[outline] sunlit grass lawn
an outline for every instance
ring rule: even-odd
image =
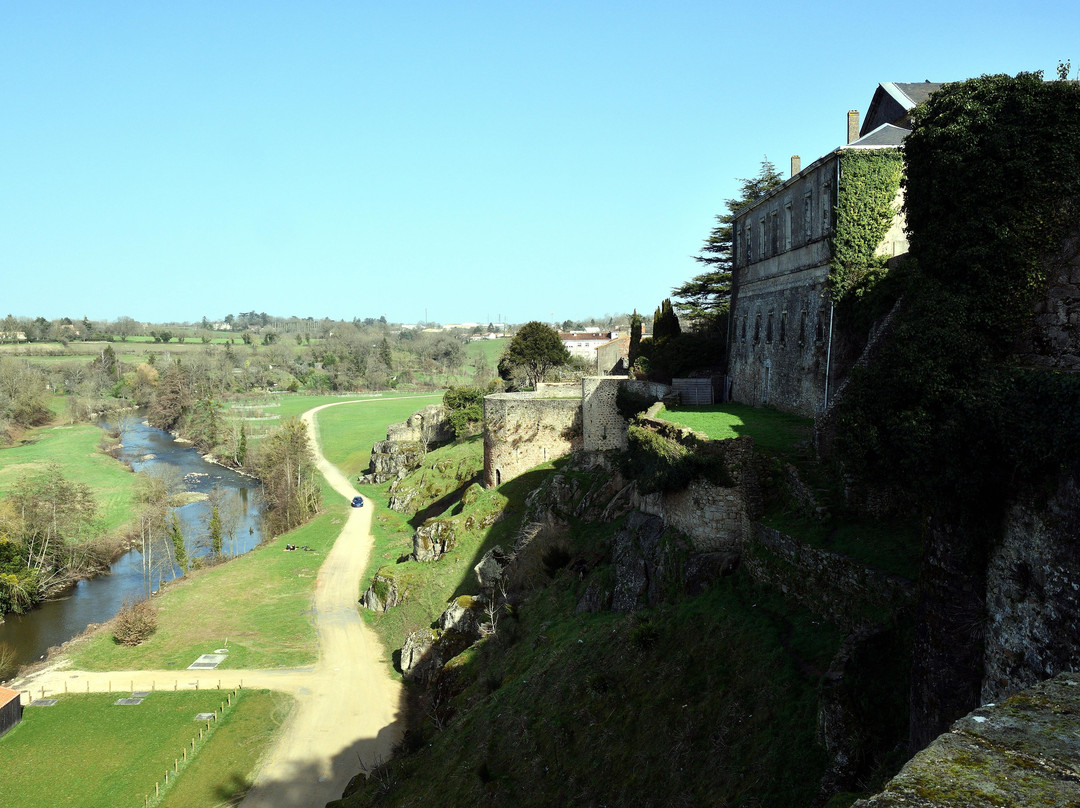
[[[200,742],[195,714],[215,711],[226,697],[221,690],[154,692],[137,706],[115,706],[120,693],[65,695],[52,707],[25,707],[23,721],[0,739],[0,804],[7,808],[38,808],[43,805],[70,808],[112,808],[142,805],[147,794],[153,800],[155,782],[161,782],[168,768],[171,782],[161,805],[206,808],[220,805],[238,789],[246,787],[259,760],[289,710],[290,698],[265,691],[240,691],[218,722],[212,722],[210,736]],[[174,760],[181,759],[187,747],[189,763],[181,762],[179,775],[172,774]],[[196,740],[194,757],[189,742]]]
[[[738,404],[724,404],[695,407],[661,408],[657,417],[695,430],[714,440],[722,440],[748,435],[753,438],[757,447],[766,451],[782,454],[791,451],[795,444],[810,437],[813,424],[813,419],[792,415],[775,410]]]
[[[99,443],[104,434],[100,428],[91,424],[40,426],[24,433],[21,444],[0,449],[0,494],[6,494],[21,475],[44,470],[51,461],[59,465],[65,477],[74,482],[87,484],[92,490],[99,507],[105,531],[113,531],[132,520],[132,491],[134,476],[126,465],[100,451]]]
[[[304,526],[280,536],[227,563],[195,572],[166,586],[163,595],[155,599],[159,614],[159,628],[148,640],[133,648],[115,644],[109,632],[99,632],[72,650],[73,666],[91,670],[183,670],[202,654],[227,645],[230,652],[221,669],[296,667],[315,663],[317,646],[311,613],[316,575],[343,526],[349,508],[345,503],[328,498],[324,512]],[[285,543],[311,547],[311,551],[284,551]]]

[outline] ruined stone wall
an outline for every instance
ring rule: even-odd
[[[1061,480],[1057,492],[1044,503],[1022,500],[1008,509],[1001,543],[991,552],[987,573],[986,594],[987,621],[984,657],[983,701],[993,701],[1062,671],[1080,670],[1080,543],[1080,480],[1070,475]]]
[[[582,380],[581,388],[583,437],[583,448],[588,451],[621,450],[627,448],[627,422],[618,411],[616,405],[617,394],[620,384],[626,381],[628,377],[618,376],[590,377]]]
[[[484,402],[484,486],[490,488],[505,483],[531,468],[542,463],[568,454],[582,448],[582,410],[580,396],[573,398],[544,398],[535,393],[505,393],[486,396]]]
[[[743,565],[756,580],[779,590],[821,617],[850,630],[861,628],[880,622],[886,622],[899,611],[912,608],[916,599],[912,582],[870,568],[846,556],[809,546],[760,523],[755,524],[752,535],[744,547]]]
[[[732,486],[720,486],[702,479],[696,479],[684,490],[669,493],[635,494],[634,506],[645,513],[661,518],[667,526],[678,530],[689,540],[692,552],[740,551],[752,533],[752,522],[760,497],[757,478],[751,461],[753,454],[753,442],[751,438],[743,437],[715,443],[715,448],[723,453],[725,467],[732,481]]]
[[[1018,348],[1019,359],[1024,363],[1053,369],[1080,370],[1080,235],[1075,235],[1065,243],[1060,254],[1048,263],[1049,284],[1046,296],[1035,305],[1032,328]]]

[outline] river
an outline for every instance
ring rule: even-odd
[[[133,549],[115,561],[109,574],[79,582],[59,598],[45,602],[26,615],[7,614],[0,628],[0,642],[15,652],[14,664],[22,666],[41,658],[47,650],[81,633],[89,624],[105,622],[116,614],[126,599],[138,599],[145,591],[142,554]],[[261,521],[257,506],[259,481],[206,461],[191,447],[175,441],[169,433],[135,422],[125,431],[120,459],[131,464],[136,471],[164,472],[182,478],[184,490],[209,494],[216,486],[222,491],[219,513],[235,513],[235,528],[230,536],[225,534],[223,552],[228,555],[244,554],[262,540]],[[189,556],[205,556],[208,552],[201,539],[207,532],[210,509],[209,502],[199,501],[177,508]],[[0,671],[0,678],[12,675],[13,670]],[[160,583],[153,580],[153,589]]]

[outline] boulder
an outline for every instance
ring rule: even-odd
[[[502,547],[497,545],[483,555],[480,561],[474,568],[474,572],[477,578],[482,593],[492,593],[503,578],[504,572],[510,561],[511,557]]]
[[[455,546],[457,539],[453,523],[447,520],[430,520],[415,531],[413,538],[413,551],[411,555],[414,560],[423,562],[436,561]]]
[[[380,613],[400,604],[404,599],[405,593],[399,592],[396,581],[392,573],[383,568],[379,570],[373,578],[371,584],[361,597],[360,602],[367,609]]]
[[[484,610],[487,600],[484,596],[474,596],[463,595],[451,601],[438,620],[438,626],[443,632],[454,631],[477,640],[481,635],[480,626],[484,618]]]

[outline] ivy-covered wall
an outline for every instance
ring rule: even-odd
[[[1076,232],[1080,197],[1080,86],[1073,82],[1045,82],[1039,73],[1014,76],[992,76],[946,85],[913,113],[913,132],[906,138],[903,189],[912,249],[902,272],[888,279],[902,299],[891,338],[870,363],[856,370],[836,410],[836,456],[846,479],[893,491],[899,507],[926,517],[919,630],[916,637],[912,724],[915,740],[930,738],[977,701],[984,673],[1011,669],[999,659],[983,659],[981,647],[1009,647],[994,634],[1005,605],[986,592],[992,558],[1000,558],[1008,508],[1021,500],[1033,515],[1062,482],[1080,472],[1080,376],[1055,369],[1052,361],[1032,362],[1024,347],[1039,344],[1040,312],[1076,310],[1077,291],[1062,287],[1063,270],[1077,262]],[[1068,513],[1048,512],[1050,520],[1074,519],[1080,502],[1070,502]],[[1069,628],[1061,623],[1040,630],[1067,636]],[[1074,334],[1080,322],[1066,323],[1060,331]],[[1055,658],[1075,658],[1066,647]],[[1034,605],[1041,619],[1052,611]],[[958,658],[970,661],[947,670]]]

